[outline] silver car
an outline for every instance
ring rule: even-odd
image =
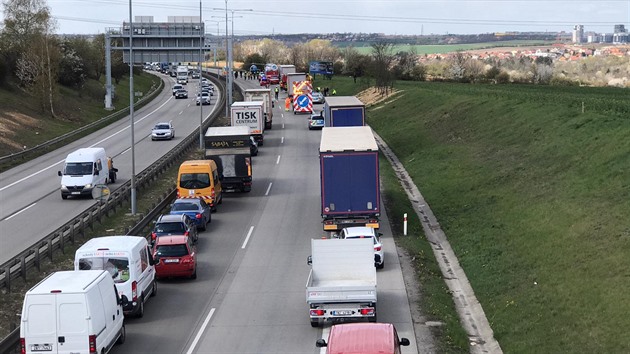
[[[380,239],[381,233],[377,233],[375,229],[370,227],[349,227],[343,229],[338,237],[342,239],[347,239],[368,238],[373,240],[374,244],[374,263],[376,268],[382,269],[384,266],[384,253],[382,248],[382,244]]]
[[[211,103],[211,99],[210,95],[206,92],[202,92],[202,93],[197,95],[196,101],[196,105],[200,105],[201,104],[206,105],[210,105]]]
[[[172,122],[161,122],[156,124],[152,130],[151,135],[151,141],[160,140],[170,140],[175,138],[175,134],[174,129]]]
[[[320,104],[325,102],[325,99],[322,93],[320,92],[316,92],[316,91],[312,93],[312,101],[314,104],[316,103]]]

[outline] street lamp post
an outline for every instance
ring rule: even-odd
[[[130,189],[131,195],[131,214],[136,215],[136,197],[135,174],[135,150],[134,127],[134,95],[133,72],[133,33],[132,3],[132,0],[129,0],[129,63],[130,69],[129,96],[130,104],[129,108],[130,114],[130,123],[131,145],[131,185]]]
[[[199,2],[200,26],[199,30],[200,34],[199,40],[200,38],[199,57],[198,62],[199,78],[198,87],[199,85],[200,113],[199,140],[199,148],[201,151],[204,147],[203,142],[203,127],[202,129],[203,121],[203,102],[201,102],[201,89],[202,67],[202,60],[204,60],[203,53],[203,36],[205,31],[204,26],[202,19],[202,4],[201,0]]]

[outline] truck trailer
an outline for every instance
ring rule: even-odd
[[[287,74],[294,73],[296,72],[296,69],[294,65],[279,65],[280,83],[280,89],[287,91]]]
[[[265,125],[264,122],[264,105],[262,101],[243,101],[239,102],[234,102],[231,107],[231,126],[247,126],[249,129],[249,134],[254,137],[259,146],[263,146],[263,134]]]
[[[312,266],[306,285],[306,301],[309,306],[309,314],[311,326],[318,327],[326,321],[344,321],[350,319],[366,319],[370,322],[377,322],[376,306],[377,300],[377,278],[374,266],[374,252],[372,239],[354,239],[350,240],[336,239],[311,239],[311,255],[307,262]]]
[[[262,101],[264,107],[265,129],[272,129],[273,111],[274,104],[273,103],[273,98],[271,93],[271,89],[267,88],[263,89],[245,89],[245,101]]]
[[[252,185],[252,165],[250,149],[250,139],[249,128],[245,126],[232,126],[228,127],[211,127],[207,129],[204,139],[205,151],[205,159],[211,159],[216,163],[219,176],[223,176],[221,181],[223,190],[232,191],[250,192]]]
[[[287,92],[289,97],[293,97],[294,92],[293,91],[293,83],[296,82],[306,81],[307,80],[306,75],[306,73],[288,73],[290,74],[286,74],[286,78]]]
[[[324,109],[325,127],[365,126],[365,104],[354,96],[328,96],[325,100]]]
[[[379,229],[380,205],[379,172],[378,147],[372,131],[368,125],[361,127],[323,127],[319,154],[320,162],[321,212],[324,231],[337,233],[346,227],[355,226],[365,226]]]

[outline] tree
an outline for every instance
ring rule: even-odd
[[[468,55],[462,52],[457,52],[451,57],[450,63],[449,78],[453,80],[462,82],[465,81],[466,75],[466,69],[468,61],[470,60]]]
[[[5,17],[1,37],[4,57],[8,66],[10,71],[14,69],[18,59],[26,50],[29,46],[34,45],[34,37],[39,36],[46,32],[50,25],[50,10],[46,5],[45,0],[5,0],[3,4]]]
[[[349,75],[353,77],[355,84],[357,78],[364,76],[368,68],[371,64],[371,58],[367,56],[360,54],[355,48],[351,47],[346,47],[341,54],[344,61],[344,65],[342,73],[345,75]]]
[[[248,55],[244,60],[243,65],[243,70],[249,70],[249,69],[252,64],[256,64],[258,66],[259,70],[263,70],[265,66],[261,67],[261,64],[264,64],[265,62],[261,55],[257,53],[256,53]]]
[[[72,47],[67,46],[63,46],[62,56],[59,65],[59,83],[65,86],[76,88],[82,88],[87,77],[85,67],[85,62],[76,52]]]
[[[394,76],[391,70],[391,66],[394,60],[394,56],[392,54],[393,44],[385,41],[377,41],[371,45],[372,49],[372,64],[371,68],[372,75],[375,79],[377,88],[381,94],[387,95],[389,88],[393,86],[394,80]]]
[[[413,49],[407,52],[403,51],[399,52],[395,55],[395,60],[396,64],[393,69],[394,74],[397,79],[408,80],[412,80],[412,74],[413,70],[417,63],[417,54]]]

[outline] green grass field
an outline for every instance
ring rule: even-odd
[[[397,45],[393,47],[393,53],[402,52],[400,51],[406,52],[413,50],[420,55],[428,54],[445,53],[460,51],[484,49],[489,48],[527,46],[542,45],[549,45],[553,44],[553,41],[536,40],[513,40],[507,41],[481,43],[459,44],[429,45]],[[372,50],[371,46],[356,46],[357,51],[362,54],[370,54]],[[343,47],[354,43],[348,43]]]
[[[403,91],[394,102],[368,111],[369,123],[392,147],[420,188],[444,229],[481,302],[497,338],[506,353],[613,353],[630,352],[630,338],[624,334],[630,322],[626,311],[630,306],[630,291],[625,270],[630,249],[630,171],[630,92],[624,89],[572,87],[472,85],[463,84],[398,82],[395,86]],[[346,78],[334,77],[340,94],[351,94],[360,88]],[[432,308],[443,307],[445,299],[436,296]]]

